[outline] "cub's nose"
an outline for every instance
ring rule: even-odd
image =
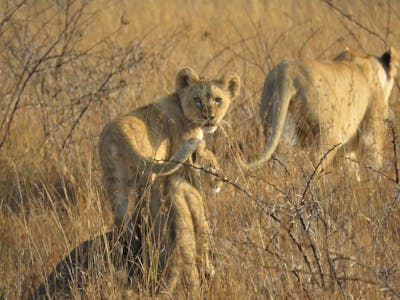
[[[205,119],[210,120],[214,120],[215,119],[215,115],[213,114],[203,114],[205,113],[202,114]]]

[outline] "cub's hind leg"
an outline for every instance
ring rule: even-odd
[[[196,223],[194,225],[192,213],[188,204],[186,190],[187,186],[191,187],[185,180],[179,177],[172,177],[168,184],[168,196],[172,202],[172,218],[171,222],[176,238],[176,255],[173,255],[173,261],[170,271],[171,275],[178,269],[182,270],[185,278],[189,286],[189,293],[192,298],[200,293],[200,278],[196,263],[198,255],[197,248]],[[175,278],[171,276],[169,279],[170,283],[169,289],[172,289],[171,284],[176,284]]]
[[[195,188],[182,178],[178,177],[175,177],[170,180],[170,184],[172,187],[172,192],[176,192],[174,197],[179,197],[183,202],[185,206],[189,209],[191,221],[193,224],[194,235],[196,243],[196,258],[197,262],[200,262],[200,269],[205,276],[210,278],[215,274],[214,268],[210,260],[209,255],[210,250],[209,243],[210,237],[211,235],[208,222],[205,213],[203,199],[200,194]]]
[[[133,204],[128,202],[132,196],[132,190],[134,190],[133,197],[137,198],[140,194],[142,189],[138,174],[133,174],[132,169],[129,164],[113,145],[111,143],[110,147],[103,147],[102,152],[100,156],[106,193],[109,201],[111,205],[111,209],[114,217],[114,224],[119,227],[125,222],[128,221],[131,214],[132,206],[137,204],[136,198]]]
[[[121,153],[118,150],[112,143],[109,147],[103,147],[100,155],[103,172],[106,193],[109,200],[114,218],[114,224],[119,227],[128,221],[132,215],[137,215],[137,210],[139,209],[140,203],[146,196],[153,179],[152,175],[145,172],[140,173],[135,165],[131,162]]]
[[[155,250],[154,257],[158,257],[158,265],[161,271],[160,275],[164,274],[163,287],[161,291],[168,296],[172,297],[178,283],[184,278],[190,295],[199,295],[200,279],[196,263],[196,257],[197,257],[195,232],[190,210],[186,202],[181,185],[176,185],[174,179],[170,183],[169,177],[165,184],[158,181],[152,186],[151,203],[151,228],[152,244],[149,249],[150,252]]]

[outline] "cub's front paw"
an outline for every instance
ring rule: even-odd
[[[222,187],[223,183],[223,178],[224,178],[221,173],[219,168],[217,166],[213,165],[209,165],[207,168],[207,171],[211,173],[212,178],[211,179],[211,184],[212,192],[215,194],[219,193]]]

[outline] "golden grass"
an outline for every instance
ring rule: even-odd
[[[206,299],[322,298],[400,298],[400,223],[398,185],[384,176],[377,182],[375,171],[367,170],[364,181],[360,183],[343,175],[340,167],[332,167],[329,173],[317,176],[304,194],[313,169],[298,156],[284,161],[290,176],[276,162],[244,178],[237,168],[230,144],[242,143],[247,157],[259,152],[263,142],[258,117],[258,103],[264,77],[274,64],[285,58],[329,58],[346,47],[379,55],[389,44],[399,47],[400,5],[397,1],[241,1],[105,1],[19,1],[1,2],[0,45],[0,291],[0,298],[19,299],[27,289],[38,286],[61,257],[78,244],[110,228],[111,219],[104,196],[97,152],[97,139],[103,125],[117,115],[149,102],[173,89],[175,72],[179,67],[189,66],[206,76],[216,76],[230,70],[240,74],[243,86],[241,96],[232,107],[228,116],[230,139],[221,132],[209,137],[209,144],[221,160],[227,177],[241,188],[228,184],[218,196],[206,192],[205,200],[213,231],[213,252],[217,273],[203,290]],[[124,297],[114,273],[97,282],[95,277],[85,292],[88,299],[100,296],[99,286],[108,286],[112,298]],[[396,165],[393,156],[392,137],[389,133],[384,174],[394,180]],[[398,131],[398,86],[391,96],[396,138]],[[19,2],[24,3],[17,10],[12,10]],[[330,6],[328,2],[339,8],[343,13]]]

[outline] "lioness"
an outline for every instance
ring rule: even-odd
[[[156,175],[167,175],[175,172],[189,157],[196,150],[198,157],[204,156],[205,161],[217,161],[211,151],[204,151],[203,133],[210,133],[215,131],[224,117],[232,99],[237,96],[240,86],[240,78],[234,73],[228,73],[217,80],[207,80],[199,77],[193,69],[183,68],[176,75],[176,91],[146,106],[137,109],[112,121],[105,126],[100,136],[99,151],[107,193],[110,200],[114,215],[114,221],[116,225],[121,225],[128,210],[128,195],[129,187],[135,187],[135,198],[140,198],[155,179]]]
[[[266,142],[265,147],[258,159],[248,164],[244,164],[245,168],[252,169],[269,160],[276,149],[283,134],[293,144],[299,144],[304,147],[316,144],[319,150],[315,153],[318,159],[326,155],[324,162],[325,166],[331,161],[340,146],[353,161],[363,151],[374,164],[374,168],[382,167],[382,151],[384,136],[384,119],[388,117],[388,99],[392,89],[399,63],[399,57],[397,51],[392,47],[380,57],[359,54],[346,50],[330,61],[301,60],[287,60],[280,63],[272,69],[265,79],[260,106],[260,114],[263,125]]]

